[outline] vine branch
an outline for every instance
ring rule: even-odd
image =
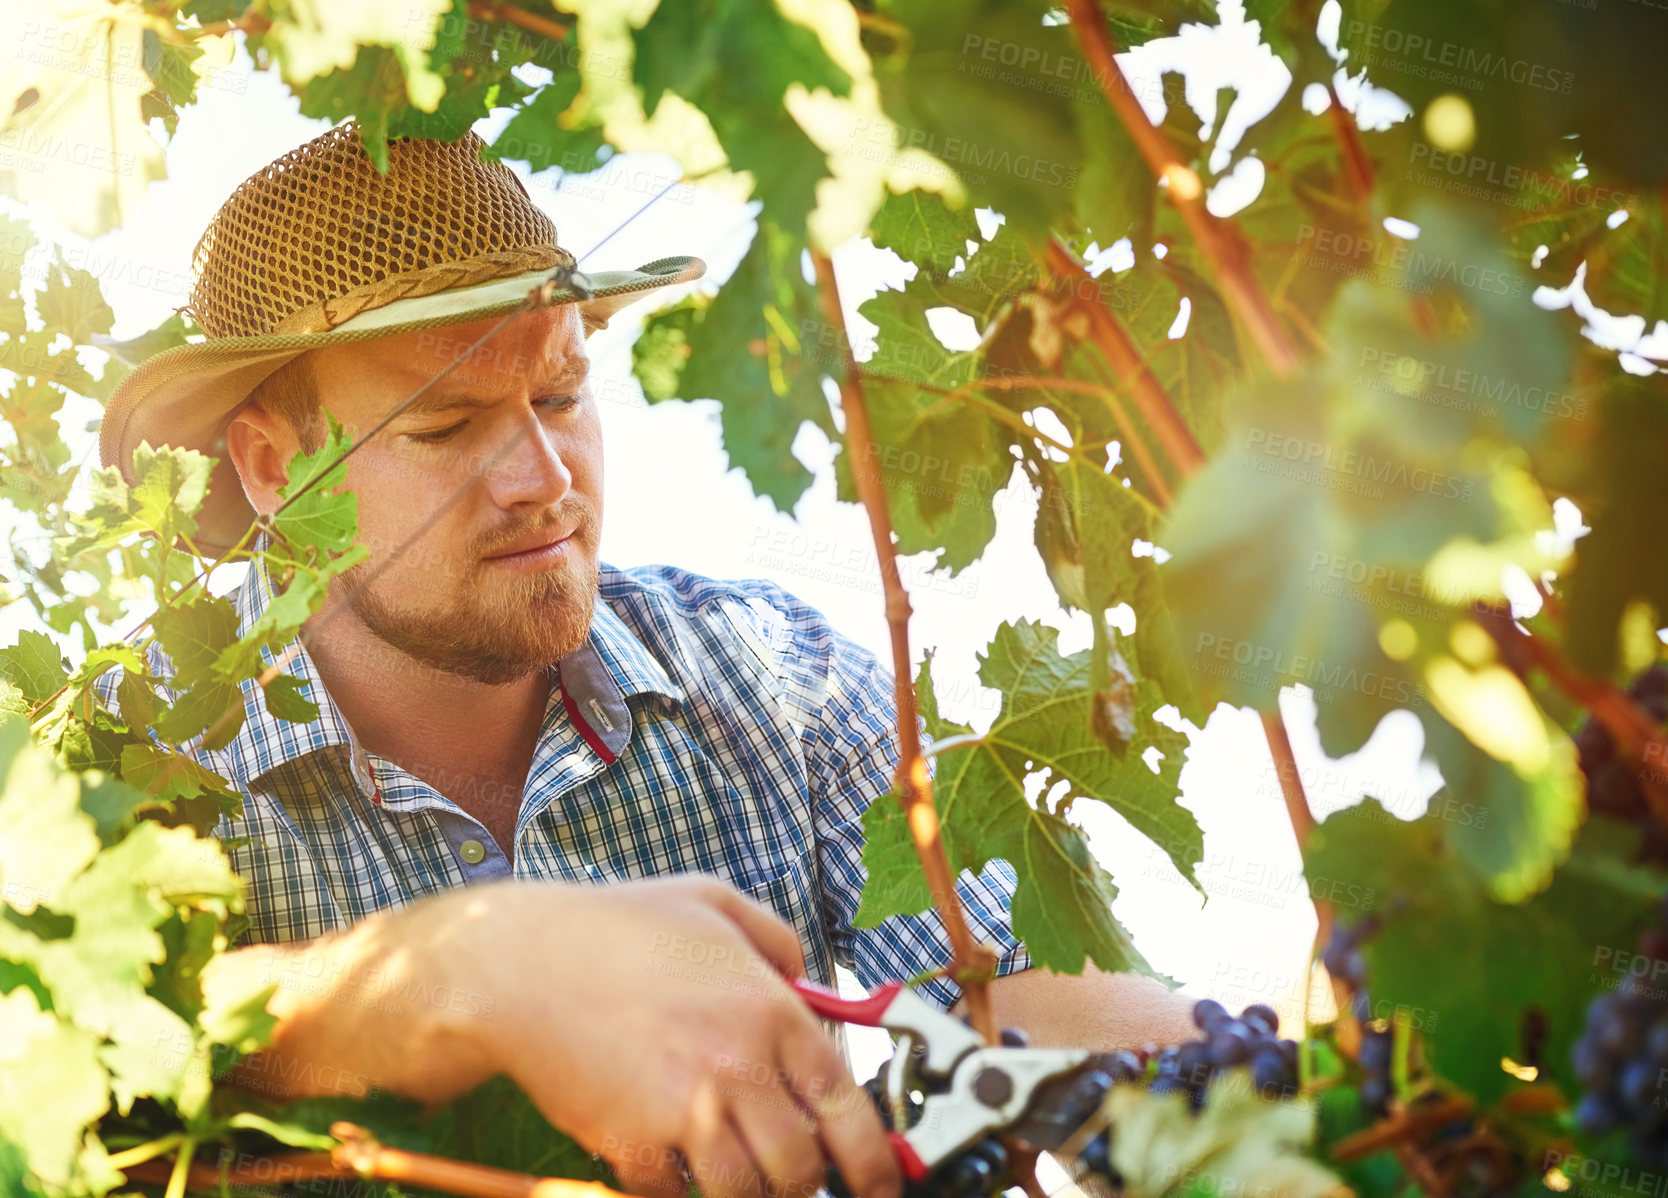
[[[191,1161],[186,1151],[170,1162],[158,1158],[125,1166],[128,1180],[166,1185],[179,1176],[188,1189],[222,1192],[221,1186],[271,1186],[319,1180],[380,1180],[406,1184],[474,1198],[626,1198],[622,1194],[596,1182],[538,1176],[385,1146],[363,1127],[348,1121],[333,1122],[329,1133],[341,1142],[328,1151],[304,1151],[248,1157],[225,1171],[213,1163]]]
[[[1128,389],[1135,404],[1152,429],[1162,451],[1169,457],[1183,478],[1197,470],[1205,460],[1204,452],[1137,346],[1098,292],[1078,297],[1089,318],[1093,340],[1113,370]],[[1089,277],[1082,262],[1057,238],[1051,238],[1044,252],[1046,266],[1057,279],[1075,285]]]
[[[476,19],[510,24],[557,41],[567,41],[571,27],[515,6],[490,0],[477,0],[468,6],[468,16]]]
[[[1326,88],[1329,101],[1328,116],[1342,151],[1346,175],[1352,196],[1359,202],[1369,198],[1375,184],[1375,170],[1360,135],[1360,129],[1352,114],[1345,109],[1331,83],[1327,83]]]
[[[912,676],[908,624],[912,609],[899,570],[885,491],[873,451],[874,441],[858,366],[845,339],[845,368],[840,388],[846,438],[856,488],[869,519],[881,573],[892,650],[899,751],[896,782],[909,830],[953,947],[953,977],[963,989],[972,1026],[989,1044],[999,1042],[988,992],[988,977],[994,965],[994,950],[975,941],[964,917],[943,843],[932,793],[932,784],[921,749]],[[832,260],[824,253],[812,253],[824,318],[837,330],[845,327]]]
[[[1216,277],[1230,310],[1238,317],[1275,374],[1283,377],[1295,372],[1300,361],[1288,333],[1275,314],[1252,269],[1249,246],[1235,227],[1217,219],[1204,206],[1204,188],[1196,172],[1185,164],[1165,133],[1150,122],[1116,60],[1117,50],[1098,0],[1065,0],[1072,31],[1115,115],[1130,135],[1147,166],[1165,188]]]
[[[1556,647],[1543,638],[1520,629],[1509,617],[1485,620],[1484,624],[1506,655],[1519,655],[1541,670],[1558,690],[1588,711],[1608,733],[1619,754],[1627,758],[1639,770],[1635,778],[1657,821],[1668,828],[1668,738],[1649,713],[1623,690],[1607,680],[1587,676],[1568,663]]]

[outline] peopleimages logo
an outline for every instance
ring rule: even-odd
[[[1444,69],[1478,80],[1495,79],[1533,88],[1568,95],[1572,93],[1574,77],[1572,72],[1425,36],[1356,20],[1346,23],[1343,43],[1361,48],[1370,61],[1384,62],[1387,54],[1423,69],[1407,72],[1440,79]]]
[[[957,137],[941,137],[936,131],[892,125],[889,121],[860,120],[853,126],[853,142],[868,141],[884,144],[890,154],[919,148],[961,171],[979,172],[978,182],[988,179],[991,174],[998,174],[1046,186],[1069,188],[1077,182],[1079,166],[1040,158],[1030,154],[984,145]],[[890,143],[895,128],[897,140],[895,146]]]
[[[1253,466],[1283,475],[1381,498],[1386,486],[1469,503],[1475,498],[1475,481],[1354,450],[1341,450],[1323,443],[1261,429],[1250,429],[1244,446],[1258,455],[1252,459]],[[1356,485],[1339,486],[1333,479],[1345,480]]]
[[[1524,385],[1518,381],[1365,345],[1360,352],[1358,365],[1366,374],[1384,376],[1385,388],[1401,392],[1406,388],[1421,396],[1441,393],[1454,397],[1470,398],[1485,402],[1469,405],[1452,402],[1441,405],[1490,412],[1505,407],[1514,407],[1562,418],[1579,418],[1585,415],[1587,403],[1576,396],[1546,387]],[[1369,378],[1369,386],[1379,381]]]
[[[1345,692],[1377,696],[1405,706],[1423,705],[1425,696],[1424,687],[1405,678],[1328,662],[1299,653],[1288,653],[1283,649],[1203,632],[1196,636],[1194,670],[1199,672],[1267,686],[1300,682],[1315,690],[1317,701],[1328,701],[1333,694]]]

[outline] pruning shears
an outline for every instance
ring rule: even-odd
[[[1010,1044],[990,1045],[957,1018],[941,1011],[899,981],[887,983],[861,999],[848,999],[815,984],[796,979],[790,984],[816,1014],[853,1025],[884,1028],[898,1036],[898,1049],[883,1069],[880,1099],[891,1145],[905,1175],[917,1190],[970,1197],[994,1193],[1004,1180],[1009,1158],[1001,1136],[1040,1150],[1061,1149],[1098,1109],[1113,1080],[1097,1068],[1096,1054],[1083,1049],[1033,1048]]]

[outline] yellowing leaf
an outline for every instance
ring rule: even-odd
[[[8,113],[3,130],[7,162],[0,169],[0,193],[36,206],[79,233],[92,237],[116,227],[137,210],[149,181],[164,176],[163,151],[151,137],[141,110],[141,98],[154,87],[143,67],[143,32],[164,25],[134,2],[110,3],[105,0],[55,0],[46,4],[0,5],[0,43],[8,48],[0,67],[0,112]]]
[[[1195,1116],[1182,1095],[1153,1095],[1131,1086],[1116,1087],[1107,1103],[1113,1120],[1112,1165],[1123,1176],[1127,1198],[1155,1198],[1172,1193],[1242,1194],[1270,1198],[1341,1198],[1350,1192],[1340,1179],[1305,1155],[1314,1137],[1314,1108],[1306,1103],[1263,1101],[1242,1085],[1219,1084],[1210,1091],[1205,1108]]]
[[[405,77],[408,98],[415,108],[433,113],[445,93],[445,81],[428,66],[428,51],[434,47],[441,17],[451,8],[450,0],[360,0],[347,4],[324,0],[293,0],[264,38],[278,56],[285,79],[293,85],[302,84],[335,70],[352,68],[360,46],[386,46],[393,50]]]
[[[1545,768],[1549,759],[1549,740],[1544,718],[1519,678],[1504,666],[1492,665],[1476,671],[1468,670],[1452,657],[1444,655],[1431,660],[1426,671],[1430,695],[1437,709],[1475,744],[1500,761],[1513,765],[1524,775],[1531,775]]]
[[[27,720],[10,718],[0,725],[0,896],[6,904],[27,915],[41,905],[53,906],[69,884],[93,859],[100,847],[94,824],[79,808],[80,787],[75,776],[60,772],[46,752],[31,743]]]
[[[93,1037],[41,1010],[32,989],[20,986],[0,997],[0,1147],[9,1142],[21,1148],[30,1169],[42,1181],[55,1188],[67,1184],[76,1172],[75,1165],[85,1127],[104,1114],[109,1106],[106,1075],[97,1058]]]

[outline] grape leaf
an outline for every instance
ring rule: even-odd
[[[145,98],[149,103],[148,113],[161,119],[171,138],[177,131],[178,108],[194,103],[198,80],[193,64],[204,56],[204,50],[199,46],[165,41],[154,29],[145,29],[142,36],[144,70],[155,86]]]
[[[139,210],[150,181],[164,176],[163,151],[149,133],[144,99],[153,86],[142,69],[144,32],[156,18],[140,9],[111,6],[89,10],[77,18],[42,16],[36,11],[6,23],[7,42],[16,48],[0,87],[0,111],[6,112],[7,170],[0,177],[0,190],[89,238],[105,233]]]
[[[355,70],[369,48],[381,48],[398,68],[410,106],[433,113],[445,93],[445,82],[431,67],[428,53],[437,40],[440,24],[452,0],[372,0],[366,3],[311,9],[276,10],[272,26],[251,41],[273,52],[290,86],[314,83],[320,76]],[[305,96],[318,90],[316,85],[300,89]]]
[[[872,220],[870,239],[878,247],[891,250],[922,271],[946,277],[958,259],[969,256],[968,241],[979,243],[982,238],[974,213],[968,204],[954,211],[939,194],[919,190],[888,196]]]
[[[60,689],[67,680],[59,647],[49,636],[33,630],[25,629],[20,631],[17,645],[0,648],[0,676],[17,688],[30,704],[39,704]]]
[[[93,823],[79,808],[80,790],[77,780],[54,767],[45,751],[31,744],[27,720],[16,718],[0,719],[0,890],[7,905],[26,914],[43,905],[55,908],[67,885],[88,866],[99,850],[99,839]]]
[[[1387,657],[1378,641],[1380,624],[1404,613],[1348,586],[1348,577],[1415,579],[1431,556],[1456,534],[1490,539],[1500,515],[1483,479],[1461,473],[1449,458],[1408,455],[1372,435],[1357,441],[1329,432],[1324,422],[1328,401],[1325,381],[1313,375],[1265,389],[1231,416],[1224,449],[1190,480],[1158,538],[1173,557],[1163,569],[1182,656],[1191,663],[1201,692],[1231,702],[1264,707],[1287,683],[1311,686],[1322,714],[1323,744],[1349,750],[1360,746],[1386,711],[1424,702],[1422,683],[1401,662]],[[1437,622],[1445,618],[1439,605],[1418,595],[1394,597]],[[1252,540],[1260,554],[1247,556],[1240,548]]]
[[[952,275],[922,271],[901,291],[884,291],[860,306],[859,312],[878,326],[876,351],[861,364],[874,444],[865,448],[848,444],[836,464],[839,495],[848,501],[857,498],[848,453],[866,453],[880,469],[901,553],[941,550],[938,564],[955,573],[979,558],[995,533],[995,495],[1007,485],[1014,468],[1009,427],[983,412],[976,397],[944,394],[981,378],[987,371],[981,350],[948,350],[933,331],[928,312],[946,306],[971,316],[981,328],[1033,279],[1034,268],[1020,259],[1013,235],[1001,233],[970,256],[964,271]]]
[[[873,440],[869,446],[846,445],[836,461],[841,498],[856,499],[850,454],[863,453],[877,466],[888,495],[888,505],[900,554],[941,550],[935,564],[954,574],[980,558],[996,531],[995,497],[1009,481],[1015,464],[1007,449],[1011,441],[1004,428],[961,402],[922,389],[909,380],[869,376],[864,386]]]
[[[827,337],[815,290],[804,282],[798,263],[803,242],[765,217],[745,258],[714,300],[693,298],[652,319],[634,354],[634,368],[651,403],[673,398],[718,398],[725,449],[732,465],[743,469],[755,493],[768,498],[781,510],[791,510],[813,478],[791,449],[802,425],[808,421],[831,436],[834,429],[821,379],[840,372],[839,342]]]
[[[155,534],[165,547],[171,546],[176,537],[193,535],[197,529],[194,515],[205,496],[215,459],[191,450],[168,447],[154,449],[145,441],[134,452],[133,467],[138,481],[130,489],[119,485],[119,480],[106,480],[100,496],[108,503],[121,502],[135,527]]]
[[[21,986],[0,997],[0,1045],[5,1045],[5,1069],[0,1072],[0,1142],[18,1151],[35,1177],[49,1186],[68,1187],[77,1170],[76,1161],[85,1128],[109,1109],[108,1080],[96,1054],[96,1042],[91,1035],[40,1010],[31,988]]]
[[[204,767],[194,758],[147,742],[125,746],[121,758],[121,772],[125,780],[141,790],[149,801],[177,810],[183,805],[187,820],[202,834],[207,835],[217,825],[222,814],[234,819],[242,817],[242,798],[223,778]]]
[[[551,1125],[513,1082],[500,1074],[449,1103],[431,1125],[435,1151],[441,1155],[543,1176],[566,1177],[615,1185],[611,1170],[568,1136]]]
[[[644,111],[652,117],[665,91],[672,91],[699,107],[707,116],[734,170],[752,172],[766,216],[792,235],[803,236],[808,215],[814,207],[816,184],[830,173],[825,154],[786,113],[782,101],[790,85],[797,83],[812,91],[823,87],[838,97],[850,94],[851,78],[829,58],[814,31],[787,17],[772,0],[688,0],[658,4],[645,26],[635,31],[634,79],[642,91]]]
[[[972,207],[992,206],[1028,235],[1045,236],[1050,224],[1068,225],[1086,152],[1079,136],[1075,104],[1104,105],[1091,79],[1084,79],[1085,98],[1074,102],[1075,87],[1063,87],[1044,72],[1080,58],[1068,23],[1044,22],[1037,8],[994,0],[909,0],[891,5],[889,14],[909,28],[910,37],[895,44],[894,52],[875,56],[875,71],[887,112],[900,125],[900,145],[922,148],[944,162],[967,185]],[[1024,62],[1018,69],[1004,64]]]
[[[1430,801],[1444,808],[1456,805],[1474,806],[1477,816],[1448,828],[1448,842],[1455,854],[1483,879],[1492,898],[1514,903],[1544,889],[1568,854],[1585,812],[1585,784],[1578,770],[1574,746],[1564,732],[1526,704],[1523,712],[1499,700],[1499,687],[1491,687],[1472,700],[1469,718],[1487,725],[1490,732],[1530,741],[1524,762],[1500,761],[1435,712],[1422,712],[1427,752],[1441,769],[1445,787]],[[1440,704],[1443,692],[1432,688]]]
[[[1180,1094],[1151,1094],[1139,1087],[1116,1086],[1108,1099],[1107,1112],[1116,1130],[1111,1143],[1111,1163],[1123,1180],[1122,1191],[1132,1198],[1157,1198],[1166,1194],[1189,1195],[1201,1192],[1250,1193],[1288,1198],[1345,1198],[1350,1193],[1339,1178],[1307,1155],[1314,1141],[1316,1120],[1313,1106],[1306,1103],[1271,1103],[1256,1097],[1247,1087],[1220,1083],[1210,1089],[1204,1108],[1195,1114]]]
[[[945,750],[940,756],[934,794],[952,867],[977,873],[991,856],[1007,859],[1019,875],[1013,906],[1014,928],[1039,964],[1066,972],[1081,972],[1085,953],[1106,969],[1151,971],[1109,910],[1117,889],[1087,849],[1081,832],[1062,818],[1069,803],[1083,796],[1104,801],[1165,851],[1190,881],[1202,852],[1202,835],[1192,814],[1175,801],[1180,752],[1170,753],[1157,774],[1136,754],[1118,758],[1096,736],[1091,724],[1090,652],[1060,656],[1055,630],[1028,621],[1001,627],[980,663],[980,681],[1004,692],[1004,704],[988,732],[972,744]],[[897,905],[926,893],[901,865],[908,834],[895,801],[882,798],[865,813],[869,877],[859,918],[869,924],[905,908]],[[916,683],[927,730],[934,740],[972,730],[939,717],[925,665]],[[1040,774],[1044,791],[1067,784],[1051,804],[1026,800],[1026,779]],[[1149,692],[1140,708],[1146,721],[1162,699]],[[910,879],[904,890],[886,890],[898,878]]]
[[[319,716],[319,707],[303,693],[308,684],[298,677],[288,674],[279,674],[264,687],[265,701],[268,712],[276,718],[302,723],[310,722]]]
[[[597,169],[603,164],[599,152],[607,143],[600,126],[586,119],[582,110],[569,117],[582,81],[580,71],[560,72],[526,104],[521,107],[483,155],[487,159],[516,159],[526,161],[533,172],[558,167],[566,174],[584,174]]]
[[[61,263],[55,263],[46,275],[45,286],[36,294],[37,313],[48,328],[66,335],[76,343],[87,344],[94,334],[109,334],[115,315],[103,297],[98,281],[86,271]]]
[[[357,498],[346,488],[347,465],[339,460],[353,442],[333,416],[329,418],[329,435],[316,451],[298,453],[289,464],[289,481],[277,491],[288,506],[274,515],[273,523],[279,535],[297,549],[311,548],[331,553],[345,552],[352,546],[357,516]]]

